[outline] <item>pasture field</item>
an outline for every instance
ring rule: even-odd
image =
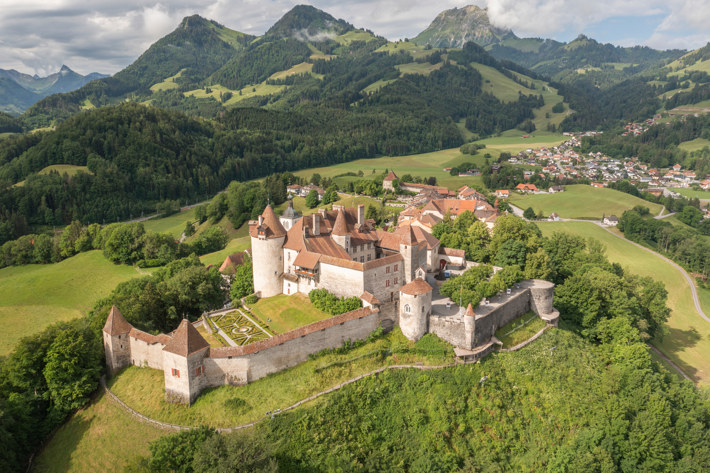
[[[332,316],[318,309],[312,304],[306,295],[299,293],[288,296],[283,294],[263,299],[260,299],[250,307],[254,315],[274,333],[279,334],[287,332],[303,326],[323,320]]]
[[[562,218],[596,219],[601,219],[603,215],[615,215],[620,217],[623,212],[632,208],[638,204],[649,208],[652,215],[658,215],[662,208],[660,204],[655,204],[616,190],[605,188],[596,188],[586,185],[578,184],[565,186],[565,192],[552,194],[534,194],[524,195],[511,191],[510,202],[523,209],[531,207],[537,212],[541,210],[546,217],[556,211]]]
[[[193,208],[174,214],[166,217],[150,219],[142,222],[146,231],[152,231],[158,233],[166,233],[176,238],[180,238],[187,222],[189,221],[194,222],[195,220],[195,209]]]
[[[654,345],[679,366],[689,376],[702,385],[710,385],[710,325],[697,314],[687,282],[680,272],[668,263],[622,239],[618,238],[595,224],[584,222],[551,222],[537,224],[546,237],[556,231],[564,231],[585,237],[592,237],[602,242],[606,247],[606,254],[610,261],[619,263],[630,272],[642,276],[647,276],[664,283],[668,294],[668,306],[673,310],[666,325],[667,333],[663,336],[653,340]],[[710,313],[710,290],[701,290],[700,294],[704,312]]]
[[[163,81],[155,84],[150,87],[150,91],[154,92],[169,90],[176,89],[180,86],[174,81],[181,76],[185,69],[181,69],[177,74],[167,78]]]
[[[372,34],[364,30],[359,29],[355,29],[347,32],[341,35],[335,37],[334,40],[340,44],[347,45],[355,41],[361,41],[368,42],[376,38]]]
[[[407,51],[415,59],[425,57],[431,54],[438,49],[434,48],[428,50],[412,42],[406,41],[397,41],[395,42],[389,42],[376,50],[376,52],[387,52],[390,54],[395,54],[401,51]]]
[[[262,418],[265,412],[284,408],[298,401],[351,378],[386,365],[417,363],[435,365],[452,361],[453,349],[444,342],[438,342],[442,349],[434,355],[418,354],[415,349],[432,340],[428,337],[416,343],[408,341],[396,327],[392,332],[374,341],[344,353],[328,353],[308,360],[292,368],[276,373],[243,386],[223,386],[204,390],[191,407],[164,402],[164,373],[160,370],[130,366],[109,381],[110,388],[120,399],[137,411],[156,420],[182,425],[207,425],[215,427],[230,427]],[[386,351],[394,353],[394,357]]]
[[[58,429],[35,460],[33,469],[34,473],[73,472],[77,473],[107,471],[123,471],[124,467],[138,457],[144,457],[149,454],[148,445],[159,437],[173,433],[138,421],[102,393],[98,393],[88,406],[74,414],[67,422]]]
[[[484,81],[483,86],[483,91],[490,93],[500,100],[506,102],[518,101],[519,93],[527,95],[536,93],[540,93],[521,85],[504,75],[496,69],[482,64],[474,63],[473,66],[481,75]],[[526,78],[529,83],[530,78]]]
[[[7,267],[0,270],[0,320],[3,324],[3,329],[0,333],[0,356],[10,353],[19,339],[39,332],[54,322],[71,320],[87,313],[98,299],[109,295],[118,283],[141,275],[131,266],[116,265],[106,260],[100,250],[87,251],[58,263],[46,265],[30,265]]]
[[[96,108],[89,98],[86,98],[82,103],[82,104],[80,107],[81,110],[92,110]]]
[[[710,191],[698,190],[687,188],[674,188],[673,190],[686,197],[691,198],[697,198],[701,200],[710,200]]]
[[[412,74],[428,75],[432,72],[439,69],[443,66],[443,61],[436,64],[411,62],[413,63],[402,64],[394,67],[401,72],[401,75]]]
[[[322,78],[324,75],[312,73],[313,64],[304,62],[294,66],[287,70],[280,71],[273,74],[268,78],[271,80],[277,80],[284,79],[292,75],[304,74],[308,73],[316,77]]]
[[[707,146],[710,147],[710,140],[702,138],[697,138],[690,141],[686,141],[679,144],[678,147],[683,150],[689,152],[696,151],[701,149]]]

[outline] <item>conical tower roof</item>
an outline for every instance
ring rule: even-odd
[[[471,303],[469,303],[467,308],[466,311],[465,316],[470,317],[475,317],[475,314]]]
[[[162,350],[186,357],[189,355],[208,347],[209,343],[205,340],[187,319],[183,319],[177,330],[173,333],[172,338],[168,344]]]
[[[113,305],[109,313],[108,317],[104,326],[103,331],[110,335],[115,335],[124,334],[130,332],[132,327],[128,321],[124,317],[115,305]]]
[[[286,231],[280,222],[273,209],[270,205],[267,205],[263,213],[262,212],[263,221],[260,227],[264,232],[264,236],[267,238],[271,238],[282,237],[286,235]]]
[[[347,233],[347,228],[345,220],[345,216],[343,211],[341,208],[338,212],[332,231],[332,235],[341,236],[345,236]]]

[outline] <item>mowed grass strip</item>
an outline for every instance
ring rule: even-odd
[[[187,222],[195,222],[195,209],[192,208],[185,211],[174,214],[166,217],[150,219],[142,222],[146,231],[152,231],[158,233],[165,233],[169,234],[177,239],[181,236]]]
[[[33,471],[37,473],[62,472],[75,472],[79,473],[92,472],[123,471],[126,465],[140,456],[149,456],[148,444],[162,436],[172,434],[173,432],[156,428],[133,417],[102,393],[99,393],[90,405],[74,414],[67,422],[56,431],[34,462]]]
[[[292,295],[285,295],[283,294],[259,300],[257,303],[250,307],[254,315],[260,319],[259,322],[263,322],[276,334],[284,333],[306,325],[320,321],[331,317],[332,316],[316,308],[304,294],[297,293]]]
[[[0,269],[0,319],[4,328],[0,333],[0,355],[10,353],[19,339],[39,332],[55,321],[66,321],[88,312],[97,300],[110,294],[117,284],[140,275],[132,266],[116,265],[106,260],[100,251],[95,250],[74,256],[56,264],[15,266]]]
[[[648,207],[652,215],[657,215],[662,210],[662,206],[616,190],[605,188],[597,188],[587,185],[578,184],[565,186],[565,192],[550,194],[531,194],[525,195],[515,192],[511,192],[510,202],[523,209],[532,207],[535,212],[542,211],[545,217],[556,211],[562,218],[591,219],[601,219],[604,215],[608,216],[613,215],[620,217],[625,210],[629,210],[638,205]]]
[[[453,362],[453,350],[443,342],[439,343],[443,348],[434,355],[427,355],[428,352],[417,353],[412,350],[430,340],[429,336],[416,343],[409,341],[396,329],[377,340],[342,354],[330,353],[306,361],[292,368],[276,373],[243,386],[221,386],[203,391],[191,407],[164,401],[164,373],[160,370],[130,366],[109,381],[111,389],[119,398],[134,409],[150,418],[179,425],[225,427],[235,426],[263,418],[266,412],[287,407],[298,401],[336,385],[344,381],[386,365],[419,363],[430,365],[437,365]],[[246,401],[246,405],[237,409],[231,407],[234,398]],[[394,351],[395,357],[388,354]]]
[[[641,276],[647,276],[664,283],[668,294],[668,306],[673,310],[666,325],[668,333],[661,338],[653,340],[653,344],[674,362],[689,376],[702,385],[710,385],[710,324],[700,317],[694,306],[690,289],[685,279],[676,268],[654,255],[635,246],[630,243],[615,236],[593,223],[579,222],[551,222],[537,224],[544,235],[548,236],[556,231],[563,231],[585,237],[592,237],[602,242],[606,247],[606,254],[610,261],[619,263],[631,273]],[[710,290],[701,290],[700,296],[705,314],[710,313]]]

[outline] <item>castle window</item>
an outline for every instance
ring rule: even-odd
[[[405,312],[409,313],[411,312],[411,308],[409,304],[405,304],[404,309]]]
[[[364,261],[364,256],[360,256],[360,262],[363,263]]]
[[[180,377],[180,371],[174,368],[172,370],[172,376],[175,377]]]
[[[370,261],[371,260],[371,256],[369,253],[367,256],[367,261]]]
[[[198,366],[196,370],[196,376],[199,376],[203,374],[204,372],[204,368],[201,364],[201,366]]]
[[[386,273],[390,273],[390,268],[388,265],[386,268]]]
[[[398,279],[399,278],[395,277],[393,282],[395,285],[398,284]]]
[[[425,311],[425,307],[422,306],[421,310],[423,314]]]
[[[390,280],[388,280],[390,279],[386,280],[386,287],[389,287],[390,285]]]
[[[395,264],[394,267],[394,271],[398,271],[398,264]]]

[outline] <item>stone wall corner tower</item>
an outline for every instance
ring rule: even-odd
[[[258,220],[249,222],[249,232],[251,237],[254,285],[255,292],[262,297],[271,297],[282,293],[283,259],[283,247],[287,233],[269,204]]]
[[[129,333],[133,327],[127,321],[115,305],[113,305],[103,328],[103,340],[105,351],[106,361],[109,374],[113,374],[131,363],[131,348],[129,337]]]

